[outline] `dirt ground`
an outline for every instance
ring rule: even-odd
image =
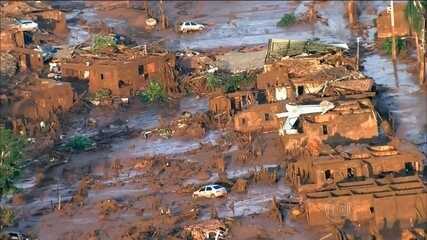
[[[278,134],[270,133],[252,136],[250,145],[248,137],[225,131],[208,129],[200,138],[149,136],[145,133],[181,117],[183,112],[204,112],[208,111],[207,98],[185,97],[177,102],[148,106],[142,104],[136,99],[131,99],[129,106],[116,109],[104,108],[95,108],[83,113],[72,113],[66,124],[64,140],[76,135],[85,135],[99,139],[97,149],[60,157],[43,155],[36,160],[40,163],[36,175],[34,169],[27,169],[23,179],[17,185],[22,191],[22,199],[13,204],[19,220],[17,228],[45,240],[70,239],[157,239],[166,238],[165,233],[180,239],[180,231],[185,225],[216,216],[230,220],[231,239],[319,239],[335,230],[331,227],[308,227],[303,217],[292,217],[287,210],[282,224],[270,214],[272,197],[280,201],[288,199],[292,191],[282,176],[283,159]],[[144,24],[145,19],[140,10],[119,9],[100,9],[101,4],[105,6],[111,3],[93,1],[90,7],[77,7],[68,13],[70,32],[67,44],[75,45],[90,38],[91,32],[77,19],[92,23],[103,21],[108,26],[135,39],[139,43],[159,41],[172,50],[180,50],[188,48],[205,50],[266,43],[271,38],[304,39],[315,37],[331,42],[354,42],[358,33],[363,37],[363,46],[367,47],[375,44],[374,39],[372,21],[378,11],[384,9],[384,3],[372,1],[362,2],[360,20],[364,28],[361,34],[349,29],[344,13],[345,5],[340,1],[322,1],[317,3],[319,14],[328,19],[327,23],[301,24],[285,29],[276,26],[277,22],[284,13],[306,9],[304,1],[166,1],[166,11],[170,23],[189,19],[207,24],[209,29],[200,33],[178,34],[172,29],[164,31],[146,31]],[[393,70],[391,59],[376,50],[365,52],[363,60],[363,72],[374,79],[380,88],[377,104],[380,110],[390,111],[393,117],[397,135],[416,143],[420,150],[427,154],[427,89],[420,87],[412,68],[413,60],[403,59],[396,64],[397,75]],[[224,198],[205,200],[194,200],[191,195],[195,187],[210,182],[222,182],[231,192]],[[279,168],[277,182],[268,177],[254,177],[262,168]],[[265,49],[237,64],[259,66]],[[232,191],[236,179],[246,179],[250,183],[245,192]],[[222,58],[233,63],[235,55],[230,53]],[[96,127],[89,127],[86,119],[94,119]],[[151,1],[152,8],[156,11],[155,3]],[[361,226],[358,231],[366,231]]]

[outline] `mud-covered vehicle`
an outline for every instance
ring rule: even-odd
[[[0,234],[0,240],[32,240],[29,237],[22,233],[15,231],[5,231],[1,233]]]
[[[180,32],[184,33],[192,31],[203,31],[206,27],[205,25],[198,23],[197,23],[190,21],[185,21],[177,25],[177,31]]]

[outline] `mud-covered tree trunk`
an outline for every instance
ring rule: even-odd
[[[347,2],[347,11],[349,24],[352,26],[356,24],[357,24],[357,8],[356,1],[352,0],[351,0]]]
[[[420,51],[420,56],[419,67],[420,65],[419,72],[419,76],[420,84],[425,84],[425,71],[426,73],[425,64],[425,43],[426,35],[425,28],[426,24],[425,22],[425,18],[424,16],[421,32],[421,43],[419,47]]]
[[[147,18],[151,17],[151,14],[149,8],[149,4],[148,0],[144,0],[143,5],[144,3],[143,7],[144,5],[145,17]]]
[[[391,19],[392,37],[392,57],[393,61],[396,61],[397,57],[396,46],[395,27],[394,12],[394,4],[393,0],[390,1],[391,5]]]
[[[164,0],[160,0],[159,2],[160,16],[160,25],[161,29],[166,29],[167,27],[165,12],[165,2]]]

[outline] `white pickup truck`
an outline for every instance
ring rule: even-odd
[[[186,21],[179,24],[178,29],[179,32],[183,32],[196,31],[201,31],[205,29],[205,25],[197,23],[190,21]]]

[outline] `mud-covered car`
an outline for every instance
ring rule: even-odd
[[[193,198],[201,198],[199,197],[212,198],[225,196],[227,195],[227,191],[226,188],[220,185],[216,184],[212,184],[201,187],[197,191],[193,192]]]
[[[179,32],[183,32],[196,31],[201,31],[205,29],[205,25],[197,23],[190,21],[186,21],[181,23],[178,25],[178,30]]]

